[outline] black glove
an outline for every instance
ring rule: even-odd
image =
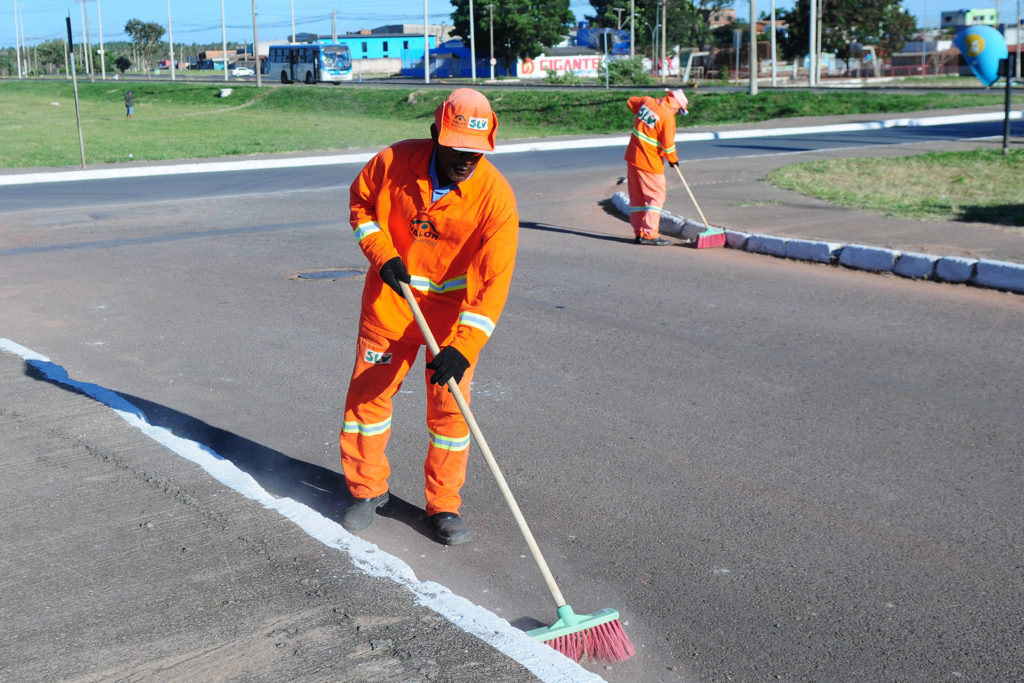
[[[670,160],[669,165],[674,168],[677,167],[678,163],[679,162],[671,162]]]
[[[448,346],[439,351],[437,355],[425,366],[435,371],[430,378],[431,384],[444,385],[453,377],[457,383],[461,382],[462,377],[471,364],[456,348]]]
[[[396,256],[386,262],[381,268],[379,272],[381,279],[397,293],[401,296],[403,295],[399,282],[411,283],[411,278],[401,258]]]

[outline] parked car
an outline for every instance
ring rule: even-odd
[[[242,66],[240,67],[236,67],[231,70],[231,75],[236,77],[245,76],[253,76],[256,74],[252,68]]]

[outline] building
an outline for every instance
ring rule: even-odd
[[[962,10],[950,11],[941,13],[941,28],[957,28],[972,25],[984,24],[995,27],[997,24],[997,9],[960,9]]]

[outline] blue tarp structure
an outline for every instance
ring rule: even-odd
[[[430,50],[430,76],[438,78],[471,77],[472,71],[470,49],[459,39],[453,39],[443,43],[436,48]],[[424,78],[422,57],[407,59],[403,52],[402,77]],[[476,57],[476,78],[489,78],[490,71],[489,57],[478,50]],[[494,68],[496,77],[509,75],[500,58]]]

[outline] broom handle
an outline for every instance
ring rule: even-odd
[[[690,198],[697,210],[705,226],[710,227],[710,224],[705,217],[690,188],[677,165],[673,166],[676,171],[686,190]]]
[[[476,441],[523,536],[556,604],[559,608],[567,604],[565,600],[513,495],[455,379],[450,377],[447,385],[470,429],[471,433]],[[416,301],[408,284],[400,282],[402,292],[425,339],[432,354],[436,356],[440,350],[430,329]]]

